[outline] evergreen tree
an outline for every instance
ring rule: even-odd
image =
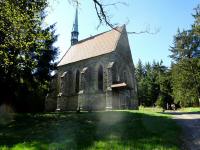
[[[144,68],[141,60],[139,59],[138,63],[135,70],[136,75],[137,91],[139,103],[140,106],[142,104],[145,98],[143,93],[144,89],[143,91],[142,81],[144,77]]]
[[[195,14],[193,16],[195,19],[195,21],[193,25],[192,26],[192,30],[193,30],[195,35],[200,36],[200,3],[197,7],[196,9],[195,7]]]
[[[172,58],[175,63],[172,67],[172,73],[173,95],[176,102],[181,102],[182,107],[183,106],[188,106],[199,105],[200,93],[200,73],[199,75],[200,69],[200,35],[200,29],[199,31],[200,25],[199,21],[200,15],[200,8],[199,6],[194,10],[196,10],[196,14],[194,15],[195,21],[190,30],[183,30],[181,33],[179,29],[178,32],[174,38],[174,45],[170,50],[172,53],[170,57]]]
[[[160,91],[159,89],[159,94],[158,98],[156,102],[156,105],[166,109],[170,109],[172,107],[170,107],[173,102],[174,102],[172,96],[172,79],[171,70],[166,68],[165,66],[165,71],[162,72],[159,77],[159,85]]]
[[[158,62],[153,61],[152,65],[149,63],[145,64],[145,66],[143,66],[141,60],[139,60],[137,65],[136,68],[136,75],[138,91],[138,97],[140,104],[140,105],[149,106],[157,105],[163,107],[165,107],[167,103],[170,104],[172,103],[171,92],[171,76],[169,72],[165,66],[161,64],[163,63],[162,61]]]
[[[136,77],[137,81],[140,81],[144,76],[145,70],[144,72],[144,67],[141,60],[139,58],[138,64],[137,64],[135,72],[136,72]]]
[[[16,110],[20,110],[30,111],[36,108],[41,110],[44,98],[48,89],[48,82],[50,79],[50,74],[53,69],[55,65],[53,62],[57,54],[57,49],[52,46],[56,39],[57,38],[54,34],[54,25],[44,28],[43,21],[46,15],[44,10],[47,6],[47,0],[41,0],[40,1],[34,0],[2,0],[0,3],[0,71],[0,84],[1,86],[0,103],[7,103],[14,106]]]
[[[173,90],[173,94],[175,101],[176,102],[180,102],[182,106],[197,106],[199,105],[199,101],[200,83],[200,62],[199,58],[195,58],[191,59],[186,59],[182,60],[176,64],[172,66],[172,78]]]

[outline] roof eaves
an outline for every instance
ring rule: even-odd
[[[102,54],[98,55],[87,58],[75,61],[69,63],[65,63],[61,65],[57,65],[58,67],[62,66],[67,65],[78,62],[89,59],[94,58],[100,56],[106,55],[107,54],[114,53],[114,51],[110,52],[109,52]]]

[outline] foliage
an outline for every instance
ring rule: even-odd
[[[138,98],[140,102],[140,105],[148,106],[152,106],[156,104],[163,107],[168,103],[170,104],[172,103],[171,94],[171,89],[170,74],[166,67],[161,64],[164,62],[155,62],[155,60],[152,64],[148,63],[144,66],[143,67],[142,63],[140,59],[136,68],[136,75],[138,91]],[[159,100],[158,101],[158,102],[155,101]]]
[[[145,98],[144,93],[142,92],[146,91],[143,89],[145,88],[143,84],[143,79],[145,74],[144,73],[144,68],[141,60],[139,59],[138,63],[135,70],[136,75],[137,91],[138,95],[139,105],[143,104],[143,102]]]
[[[114,111],[110,112],[101,112],[87,113],[87,112],[76,114],[78,113],[62,113],[40,114],[16,114],[11,123],[7,125],[0,125],[0,150],[2,147],[12,149],[35,149],[33,150],[46,149],[86,149],[134,149],[139,150],[146,149],[169,150],[176,150],[180,149],[180,128],[176,125],[175,121],[168,117],[170,116],[159,113],[144,111]]]
[[[167,69],[160,75],[159,80],[159,84],[160,88],[159,97],[157,101],[157,105],[163,108],[170,109],[172,108],[170,107],[172,103],[173,105],[174,101],[172,97],[172,79],[171,70],[169,69]]]
[[[199,102],[199,98],[200,76],[200,62],[199,58],[194,58],[192,59],[182,60],[177,63],[177,64],[173,66],[172,71],[173,95],[175,99],[176,103],[180,101],[182,106],[198,106]]]
[[[30,111],[30,105],[34,109],[34,103],[36,103],[38,107],[35,108],[42,108],[42,100],[48,88],[48,82],[50,79],[50,72],[54,69],[54,65],[52,61],[55,59],[57,53],[57,49],[52,46],[57,37],[54,34],[54,25],[48,27],[44,27],[43,22],[45,15],[45,11],[44,11],[47,6],[47,0],[39,0],[41,1],[33,0],[28,1],[26,0],[18,0],[14,1],[10,0],[2,0],[0,3],[0,67],[0,83],[2,88],[0,89],[1,93],[0,98],[1,99],[0,103],[7,103],[11,105],[14,105],[16,110],[22,110],[26,108]],[[21,108],[18,106],[22,106]]]
[[[164,96],[162,95],[160,95],[157,100],[156,102],[156,106],[158,106],[162,108],[165,108],[166,107],[165,100]]]
[[[179,29],[178,32],[174,38],[174,45],[170,50],[172,54],[169,56],[174,60],[174,64],[172,66],[172,74],[173,96],[176,102],[180,102],[182,106],[199,106],[200,90],[200,37],[200,32],[199,27],[200,29],[200,23],[199,19],[200,17],[200,6],[197,6],[196,10],[196,14],[194,15],[195,21],[190,30],[183,30],[182,33]]]

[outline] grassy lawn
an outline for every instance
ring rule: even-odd
[[[185,108],[182,108],[178,111],[185,112],[200,112],[200,107],[189,107]]]
[[[140,106],[139,108],[140,112],[149,112],[147,113],[154,112],[161,112],[164,110],[162,108],[156,107],[146,107]],[[175,110],[175,112],[187,112],[185,113],[189,112],[188,113],[192,112],[190,113],[195,112],[200,112],[200,107],[186,107],[184,108],[183,108]]]
[[[73,113],[58,113],[36,114],[15,114],[6,118],[13,120],[10,122],[0,124],[0,149],[7,150],[7,149],[16,150],[44,150],[42,149],[57,150],[86,149],[88,150],[93,149],[114,150],[112,149],[123,150],[127,150],[131,149],[138,150],[175,150],[180,149],[180,137],[179,137],[181,130],[169,116],[151,111],[141,110],[142,111],[120,111],[98,112],[91,112],[93,113],[83,112],[79,114]]]

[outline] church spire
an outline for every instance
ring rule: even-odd
[[[72,30],[71,35],[71,45],[73,45],[77,43],[78,41],[78,34],[79,36],[78,27],[78,4],[77,4],[75,16],[75,18]]]

